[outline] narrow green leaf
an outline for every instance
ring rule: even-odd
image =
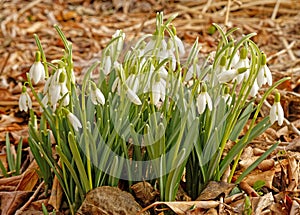
[[[9,135],[10,134],[6,133],[6,149],[7,159],[10,172],[11,171],[15,171],[15,160],[12,153],[10,148],[11,146],[10,142]]]
[[[20,173],[21,162],[22,156],[22,136],[19,141],[17,149],[16,163],[16,167],[15,171],[16,169],[16,174],[19,175]]]
[[[80,178],[83,184],[84,193],[86,193],[90,190],[89,187],[90,187],[89,182],[87,175],[87,173],[82,160],[82,156],[81,156],[74,138],[73,134],[70,132],[69,131],[68,138],[68,139],[70,147],[73,157],[74,160],[78,169],[78,171],[80,174]],[[86,144],[88,144],[87,142]],[[89,159],[88,157],[87,159]]]

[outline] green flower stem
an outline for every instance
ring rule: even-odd
[[[85,75],[84,78],[82,85],[82,96],[81,113],[82,125],[85,142],[87,163],[87,168],[86,170],[88,174],[88,180],[89,186],[85,188],[87,189],[86,192],[92,189],[93,189],[93,185],[92,170],[90,158],[90,149],[89,144],[87,127],[86,110],[86,102],[85,104],[86,97],[85,99],[87,84],[88,84],[88,80],[90,76],[90,75],[99,64],[99,62],[95,62],[89,69]]]
[[[270,93],[271,95],[272,91],[282,83],[290,79],[290,77],[285,77],[287,78],[282,78],[282,79],[278,81],[269,88],[264,94],[258,105],[255,113],[251,121],[251,123],[247,132],[245,136],[245,142],[247,141],[252,130],[254,126],[259,113],[264,102],[269,95]],[[241,150],[238,155],[236,159],[233,167],[231,170],[230,177],[228,178],[228,182],[231,182],[232,178],[237,166],[237,164],[241,155],[242,151],[243,150]]]
[[[35,34],[34,33],[34,37],[39,50],[41,54],[42,60],[44,66],[45,72],[45,76],[47,80],[49,76],[48,70],[46,57],[40,41],[38,36]]]

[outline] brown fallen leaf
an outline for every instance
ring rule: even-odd
[[[38,181],[39,177],[37,172],[38,166],[35,160],[34,160],[26,170],[21,176],[22,176],[20,181],[16,189],[16,190],[23,191],[32,191]]]
[[[6,215],[13,215],[17,209],[27,201],[32,193],[33,192],[25,191],[14,191],[12,192],[0,192],[0,200],[1,214]]]
[[[235,186],[235,184],[231,184],[226,182],[218,182],[212,181],[210,182],[209,182],[205,189],[201,192],[200,196],[195,200],[197,201],[208,200],[212,200],[217,198],[219,196],[224,193],[226,197]]]
[[[241,181],[239,185],[241,189],[245,191],[250,197],[255,197],[259,196],[257,192],[246,182],[245,181]]]
[[[253,208],[254,208],[254,214],[261,214],[264,209],[268,207],[274,203],[274,198],[272,193],[268,193],[262,196],[256,197],[254,197],[250,200],[257,198],[258,200],[256,204]]]
[[[63,193],[62,188],[59,182],[57,177],[55,176],[53,181],[52,190],[51,188],[51,193],[48,204],[52,205],[58,212],[59,209],[62,201]]]
[[[288,159],[289,163],[288,168],[288,174],[289,184],[287,188],[287,191],[293,191],[298,188],[299,182],[299,167],[295,158],[296,157],[289,157]]]
[[[135,197],[139,200],[145,205],[147,205],[157,197],[158,193],[159,195],[158,191],[154,190],[154,189],[150,183],[148,182],[142,181],[144,182],[139,182],[131,186],[132,191],[133,190]]]
[[[260,170],[254,171],[253,171],[245,177],[243,181],[244,181],[251,186],[253,186],[256,181],[261,180],[265,182],[265,186],[271,189],[272,189],[272,184],[275,173],[275,169],[274,169],[263,172],[258,171]]]
[[[211,200],[209,201],[188,201],[180,202],[182,201],[170,202],[156,202],[148,206],[138,213],[137,215],[139,215],[144,212],[148,210],[153,207],[160,205],[166,205],[174,212],[179,215],[184,215],[190,211],[197,209],[207,209],[214,208],[218,206],[219,206],[220,202]]]

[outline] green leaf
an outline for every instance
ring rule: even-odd
[[[84,193],[87,193],[90,189],[89,181],[88,179],[86,170],[83,163],[82,157],[79,152],[77,144],[72,133],[70,132],[69,131],[68,138],[68,139],[70,147],[73,157],[74,162],[75,162],[78,169],[79,175],[80,173],[80,178],[84,186],[83,187]],[[87,142],[86,144],[88,144]],[[87,159],[89,159],[88,157]]]
[[[12,153],[10,148],[11,144],[10,143],[9,135],[10,134],[6,133],[6,143],[5,141],[6,146],[6,150],[7,158],[9,169],[10,171],[14,171],[15,169],[15,160]]]
[[[229,139],[233,141],[237,140],[238,137],[242,130],[246,124],[250,116],[253,111],[253,102],[249,103],[245,110],[243,111],[234,127],[230,135]]]
[[[248,138],[247,140],[245,135],[240,141],[239,142],[239,143],[234,145],[222,161],[220,165],[220,175],[222,175],[226,169],[227,167],[240,152],[242,149],[246,147],[248,143],[261,134],[268,128],[271,126],[269,118],[270,117],[266,117],[255,126],[254,127],[250,133]]]
[[[264,182],[266,181],[261,180],[257,180],[253,185],[253,189],[256,191],[258,191],[263,187],[264,187],[266,183]]]
[[[16,169],[14,170],[16,170],[16,174],[19,175],[20,173],[21,162],[22,156],[22,137],[21,137],[18,144],[17,150],[16,163],[16,167],[15,165]]]

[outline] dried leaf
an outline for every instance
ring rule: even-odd
[[[212,181],[210,182],[209,182],[206,188],[201,192],[200,196],[196,199],[197,201],[206,200],[212,200],[224,193],[226,197],[235,186],[235,184],[232,184],[224,182],[218,182]]]
[[[53,181],[52,190],[51,188],[51,193],[48,204],[52,205],[57,211],[59,210],[62,200],[63,192],[62,188],[58,180],[57,176],[55,176]]]
[[[10,215],[16,214],[15,213],[15,211],[28,200],[32,192],[24,191],[14,191],[12,192],[0,192],[0,200],[1,214]]]
[[[210,200],[211,201],[189,201],[179,202],[181,201],[173,202],[156,202],[143,209],[142,211],[137,214],[140,214],[146,211],[151,208],[160,205],[166,205],[174,212],[179,215],[183,215],[198,208],[201,209],[208,209],[217,207],[220,203],[218,201],[214,201]]]

